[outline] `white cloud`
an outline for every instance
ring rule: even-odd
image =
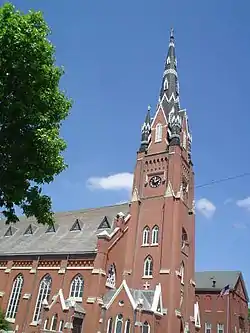
[[[246,229],[247,227],[248,226],[244,223],[239,223],[241,222],[233,224],[233,228],[238,229]]]
[[[250,211],[250,197],[247,197],[247,198],[240,200],[236,201],[236,205],[241,208],[243,208]]]
[[[212,202],[205,198],[202,198],[196,201],[196,207],[199,212],[204,216],[209,219],[210,218],[213,216],[216,210],[216,208],[214,204]]]
[[[87,181],[87,186],[91,189],[116,190],[114,191],[124,190],[131,191],[132,187],[133,179],[133,174],[124,172],[126,173],[121,173],[115,174],[105,177],[90,177]]]

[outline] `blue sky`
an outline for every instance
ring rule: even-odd
[[[250,48],[249,44],[250,24],[248,17],[250,6],[245,0],[175,1],[164,0],[88,1],[15,0],[14,5],[25,11],[30,8],[42,10],[53,32],[51,38],[56,47],[57,63],[65,67],[66,73],[60,84],[75,101],[70,115],[63,125],[62,134],[69,146],[64,156],[70,167],[44,190],[53,197],[54,210],[59,211],[113,204],[128,199],[130,175],[133,171],[140,138],[140,130],[148,104],[155,106],[157,101],[165,56],[167,51],[170,27],[174,27],[178,60],[181,106],[187,109],[193,136],[193,156],[197,185],[218,179],[250,171],[249,130],[249,102]],[[250,288],[250,276],[248,254],[248,245],[250,241],[250,177],[196,189],[197,210],[196,227],[196,270],[229,269],[242,270]],[[95,189],[90,189],[88,180],[94,177]],[[121,185],[114,187],[114,182]]]

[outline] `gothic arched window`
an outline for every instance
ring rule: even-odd
[[[148,322],[146,320],[143,324],[142,331],[142,333],[150,333],[150,326]]]
[[[151,277],[153,273],[153,261],[151,257],[152,256],[149,256],[145,259],[144,264],[144,276],[147,277],[145,276],[149,277],[149,276]]]
[[[152,245],[158,245],[159,233],[159,228],[157,225],[153,227],[152,232]]]
[[[107,330],[106,333],[112,333],[113,319],[111,318],[109,318],[107,326]]]
[[[51,321],[51,325],[50,330],[52,331],[56,331],[57,329],[58,315],[59,314],[55,314],[55,316],[54,314]]]
[[[61,320],[59,324],[59,332],[62,332],[64,328],[64,320]]]
[[[44,322],[44,330],[48,330],[49,328],[49,320],[47,317]]]
[[[12,289],[10,296],[8,305],[6,313],[6,318],[11,319],[15,319],[16,317],[17,312],[22,290],[24,280],[22,275],[20,273],[14,280],[13,282]]]
[[[149,240],[150,230],[148,226],[146,226],[143,230],[142,245],[149,245]]]
[[[130,333],[130,328],[131,324],[130,319],[127,319],[125,323],[125,326],[124,333]]]
[[[156,126],[155,133],[155,142],[159,142],[162,141],[162,124],[158,123]]]
[[[76,299],[82,299],[83,295],[84,285],[84,281],[83,277],[79,274],[72,280],[70,288],[70,297]]]
[[[114,289],[116,285],[116,271],[115,264],[111,264],[109,267],[107,276],[106,285],[108,287]]]
[[[185,271],[184,273],[185,267],[184,269],[184,264],[182,261],[180,268],[180,273],[181,283],[184,284],[184,277]]]
[[[164,83],[164,90],[167,90],[168,88],[168,82],[167,78],[165,78]]]
[[[188,238],[186,230],[183,228],[182,229],[182,237],[181,244],[181,248],[184,249],[188,242]]]
[[[123,318],[122,314],[118,314],[116,318],[114,333],[122,333],[123,319]]]
[[[33,322],[38,322],[40,318],[42,307],[42,303],[46,298],[47,302],[49,297],[50,296],[52,280],[50,275],[48,274],[44,276],[40,283],[37,299],[35,309],[33,320]]]

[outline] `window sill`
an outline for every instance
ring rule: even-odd
[[[70,300],[77,302],[82,302],[82,297],[69,297],[69,301]]]
[[[142,244],[141,247],[149,247],[151,245],[149,244]]]
[[[154,243],[150,245],[152,246],[150,247],[156,247],[160,244],[156,243]]]
[[[152,279],[153,278],[152,274],[151,276],[142,276],[142,279]]]
[[[6,321],[8,321],[10,323],[15,323],[15,318],[11,318],[5,317]]]
[[[38,324],[38,322],[32,321],[30,324],[30,326],[37,326]]]

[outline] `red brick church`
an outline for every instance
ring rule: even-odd
[[[15,225],[0,225],[0,308],[5,311],[6,318],[12,325],[12,332],[49,332],[100,333],[183,333],[203,331],[205,333],[242,333],[247,331],[247,310],[248,296],[241,272],[203,272],[195,273],[195,231],[194,176],[191,152],[192,138],[189,127],[187,112],[179,106],[179,85],[173,32],[171,32],[168,52],[165,63],[159,99],[155,114],[151,118],[151,109],[148,109],[141,131],[141,143],[137,153],[131,202],[127,204],[68,212],[56,214],[56,224],[51,227],[39,225],[32,219],[23,219]],[[228,285],[229,295],[219,296],[220,290]]]

